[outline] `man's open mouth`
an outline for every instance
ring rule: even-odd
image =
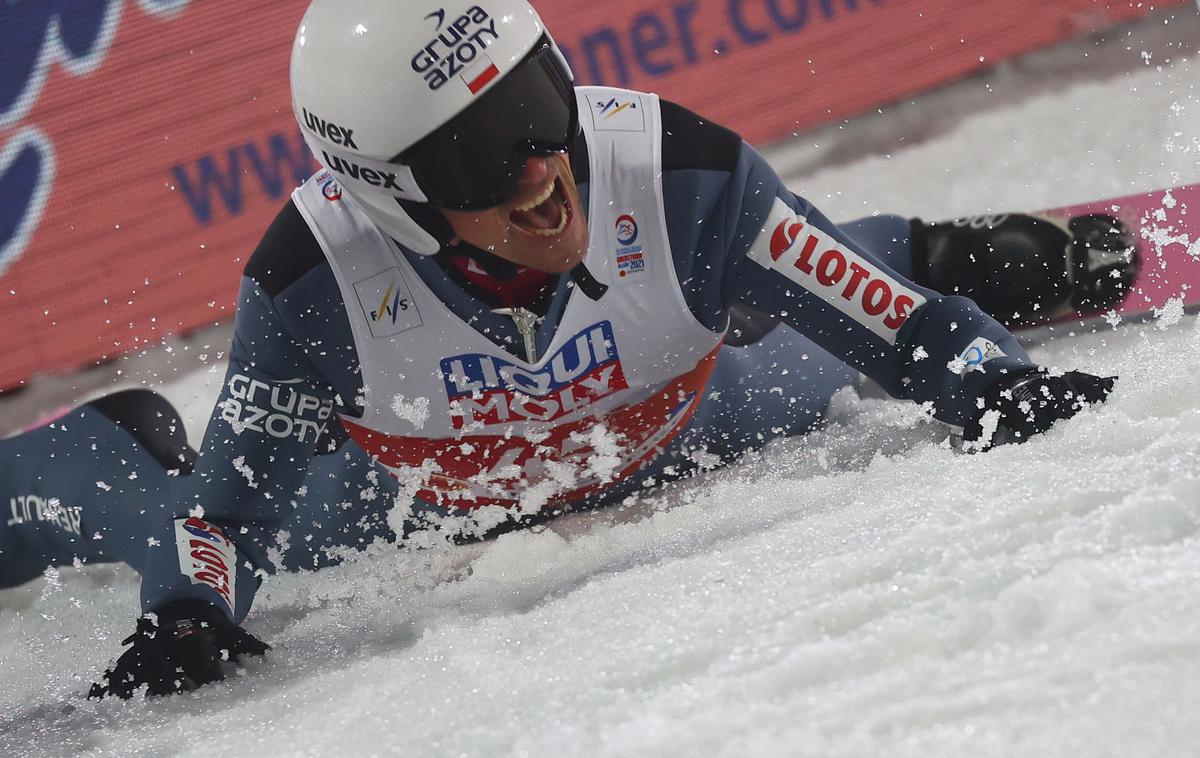
[[[536,236],[549,238],[561,235],[569,225],[572,217],[572,210],[560,177],[556,177],[538,196],[510,212],[509,217],[510,223],[520,230]]]

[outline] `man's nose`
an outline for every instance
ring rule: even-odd
[[[543,184],[552,172],[550,159],[544,157],[532,156],[526,159],[520,174],[519,179],[519,184]]]

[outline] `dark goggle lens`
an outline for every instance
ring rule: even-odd
[[[463,210],[482,209],[500,204],[515,194],[518,177],[526,157],[565,152],[570,146],[577,128],[577,112],[572,82],[544,37],[520,64],[469,107],[446,124],[399,155],[391,162],[409,165],[418,184],[432,205]]]

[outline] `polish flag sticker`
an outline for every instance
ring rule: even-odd
[[[499,75],[499,70],[489,57],[485,54],[480,54],[479,59],[465,69],[461,77],[473,94],[477,94],[490,82]]]

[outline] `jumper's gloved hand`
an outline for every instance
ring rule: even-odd
[[[132,645],[103,676],[101,683],[94,683],[87,697],[98,699],[112,695],[128,700],[143,685],[147,685],[147,695],[165,695],[188,691],[205,684],[224,679],[223,662],[240,663],[240,655],[263,655],[270,647],[229,620],[225,614],[213,605],[199,600],[183,600],[170,603],[138,620],[136,631],[122,642]]]
[[[1140,268],[1140,259],[1134,239],[1127,227],[1116,217],[1105,214],[1091,214],[1071,218],[1067,224],[1072,237],[1072,254],[1070,258],[1073,270],[1068,277],[1075,281],[1070,303],[1075,310],[1083,313],[1098,312],[1118,306],[1130,291]]]
[[[964,427],[964,439],[969,449],[984,450],[996,445],[1014,442],[1019,443],[1047,430],[1056,422],[1076,415],[1086,404],[1103,402],[1111,391],[1118,377],[1101,377],[1074,371],[1052,377],[1042,368],[1025,373],[1002,376],[984,392],[979,415]]]
[[[911,229],[916,282],[941,292],[969,297],[985,311],[1009,328],[1037,325],[1072,311],[1095,313],[1117,307],[1130,292],[1142,264],[1134,237],[1119,218],[1106,214],[1088,214],[1071,218],[1013,214],[928,223],[914,218]]]

